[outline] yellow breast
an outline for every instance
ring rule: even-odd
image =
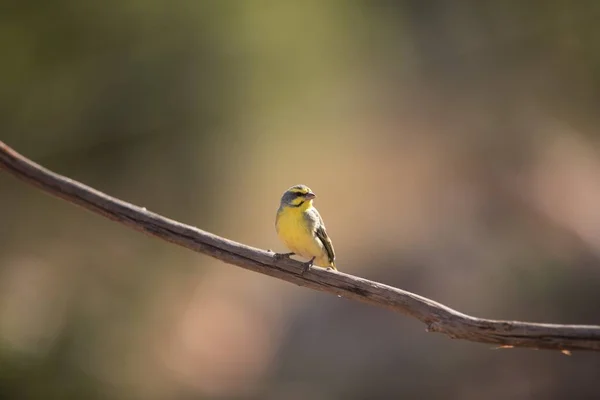
[[[324,260],[326,266],[328,263],[322,243],[320,241],[309,228],[309,226],[301,210],[286,207],[278,213],[276,221],[276,228],[279,237],[289,250],[302,257],[310,259],[316,256],[315,264],[322,266]]]

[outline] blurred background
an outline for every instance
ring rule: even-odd
[[[290,185],[305,183],[315,191],[343,271],[418,293],[475,316],[557,323],[600,324],[600,113],[600,3],[595,1],[302,1],[254,1],[130,0],[95,2],[61,0],[16,2],[4,5],[0,18],[0,139],[40,164],[117,197],[194,226],[257,247],[283,251],[273,227],[280,196]],[[491,350],[491,346],[460,341],[425,332],[425,325],[399,314],[295,286],[225,264],[138,233],[41,192],[0,173],[0,397],[8,399],[309,399],[546,399],[599,398],[600,359],[597,354],[520,350]]]

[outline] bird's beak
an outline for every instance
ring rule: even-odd
[[[306,194],[305,197],[307,200],[311,200],[317,197],[316,196],[314,193],[310,192]]]

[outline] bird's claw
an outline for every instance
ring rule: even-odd
[[[311,260],[303,264],[304,267],[303,268],[301,275],[303,275],[308,272],[313,265],[315,257],[314,256]]]
[[[291,252],[289,253],[274,253],[274,257],[276,260],[280,260],[285,258],[289,258],[296,253]]]

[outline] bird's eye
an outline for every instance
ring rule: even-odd
[[[303,197],[307,194],[302,192],[298,192],[295,194],[299,197]]]

